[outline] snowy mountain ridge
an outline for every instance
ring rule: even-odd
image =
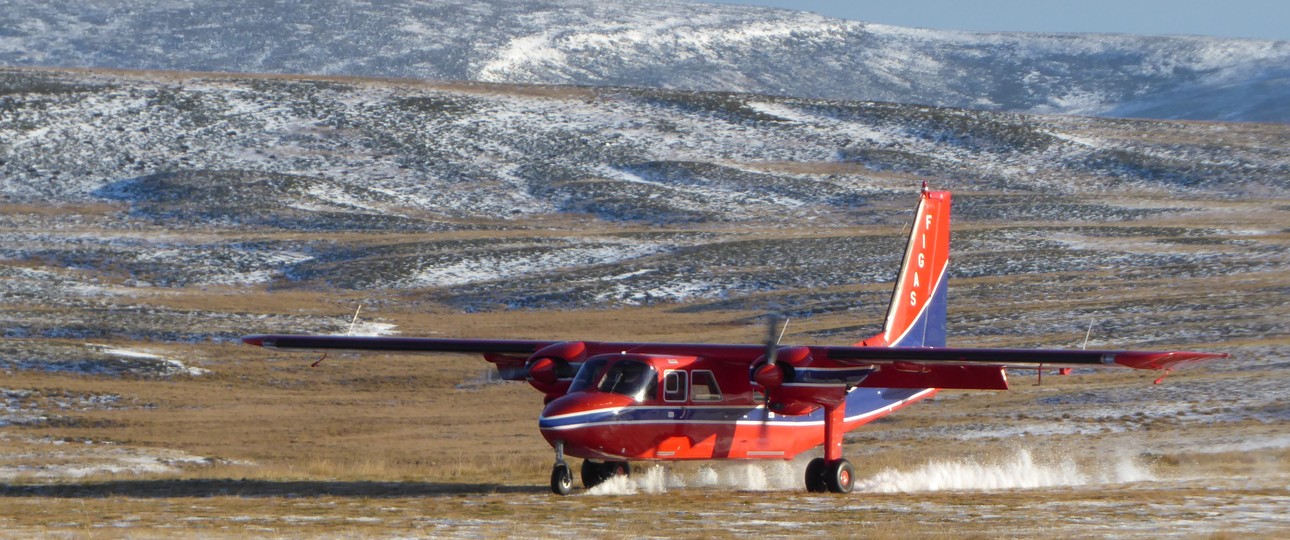
[[[1290,122],[1290,42],[1175,36],[979,33],[912,29],[829,18],[790,10],[672,1],[508,0],[464,1],[283,0],[268,6],[252,0],[65,2],[10,1],[0,13],[0,65],[82,67],[367,76],[522,83],[628,86],[756,93],[811,98],[883,101],[1028,112],[1248,121]]]
[[[8,288],[38,297],[65,273],[67,294],[100,296],[113,287],[322,286],[356,290],[435,290],[436,301],[466,309],[634,305],[707,299],[720,303],[744,293],[889,281],[898,234],[854,236],[853,228],[902,226],[921,180],[955,192],[955,220],[1008,228],[987,235],[966,230],[957,235],[956,277],[1138,266],[1149,280],[1164,269],[1197,273],[1266,271],[1281,263],[1262,252],[1215,260],[1215,245],[1242,249],[1255,237],[1281,234],[1276,208],[1259,210],[1273,224],[1177,228],[1168,220],[1206,205],[1228,208],[1274,204],[1290,185],[1290,151],[1284,144],[1289,126],[1275,124],[1173,122],[1028,115],[907,105],[643,89],[139,72],[0,69],[0,225],[0,259],[17,262]],[[111,278],[85,287],[76,276],[91,268]],[[851,306],[852,297],[831,292],[820,302]],[[1155,216],[1171,227],[1134,225]],[[24,265],[58,270],[34,276]],[[1021,246],[1035,253],[1018,259]]]

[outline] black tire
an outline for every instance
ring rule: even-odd
[[[854,470],[850,462],[845,459],[841,459],[828,465],[826,472],[825,478],[827,485],[829,491],[835,493],[851,493],[854,483]]]
[[[606,462],[604,466],[605,476],[605,480],[615,476],[631,476],[631,465],[627,462]]]
[[[565,463],[557,463],[553,468],[551,478],[551,488],[553,493],[560,495],[568,495],[572,489],[573,479],[571,470]]]
[[[602,483],[609,477],[607,464],[598,463],[590,460],[584,460],[581,467],[581,476],[584,487],[589,489]]]
[[[814,458],[808,464],[806,468],[805,477],[806,488],[809,493],[822,493],[828,491],[828,486],[825,479],[825,473],[826,463],[823,458]]]

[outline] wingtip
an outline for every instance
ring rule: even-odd
[[[1139,369],[1167,370],[1202,363],[1209,361],[1230,358],[1231,353],[1218,353],[1187,351],[1160,352],[1156,351],[1126,351],[1116,354],[1115,363],[1127,367]]]
[[[242,337],[242,342],[245,344],[263,347],[265,336],[261,335],[253,335],[249,336]]]

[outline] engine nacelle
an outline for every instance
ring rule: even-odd
[[[552,344],[539,350],[529,357],[525,364],[527,375],[526,379],[531,386],[547,395],[548,400],[564,395],[567,391],[578,368],[587,356],[586,344],[580,341],[570,341]]]
[[[755,388],[759,388],[767,398],[767,409],[773,413],[788,416],[795,416],[809,414],[821,406],[819,399],[825,393],[830,400],[834,392],[827,388],[799,387],[792,384],[797,381],[799,366],[807,366],[811,364],[810,348],[796,346],[777,349],[775,364],[769,364],[764,356],[760,358],[752,365],[751,376]]]

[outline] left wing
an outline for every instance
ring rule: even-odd
[[[556,341],[422,338],[306,335],[305,335],[253,335],[242,338],[244,343],[271,349],[327,352],[331,351],[405,353],[472,353],[495,354],[532,354],[545,347],[560,342]]]

